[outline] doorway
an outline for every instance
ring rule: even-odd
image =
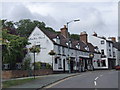
[[[63,71],[65,74],[65,59],[63,59]]]

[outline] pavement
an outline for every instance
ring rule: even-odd
[[[24,84],[14,86],[8,87],[11,88],[29,88],[33,90],[35,90],[39,88],[42,88],[53,83],[57,82],[66,78],[75,76],[81,74],[79,73],[74,73],[68,74],[70,73],[67,73],[63,74],[55,74],[40,76],[36,76],[36,79],[31,81]],[[34,77],[25,77],[23,78],[19,78],[7,80],[1,80],[4,81],[17,80],[21,79],[32,78]]]

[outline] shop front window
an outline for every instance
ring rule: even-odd
[[[102,60],[101,62],[103,68],[104,66],[105,68],[106,64],[105,60]]]
[[[98,67],[100,67],[100,60],[98,60],[97,63]]]
[[[59,64],[58,68],[61,69],[62,69],[62,61],[63,60],[59,59]]]

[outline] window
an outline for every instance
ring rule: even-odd
[[[60,54],[60,46],[58,46],[58,54]]]
[[[62,60],[60,58],[59,61],[58,69],[62,69]]]
[[[103,56],[104,54],[104,50],[102,48],[101,52]]]
[[[111,44],[110,45],[110,41],[108,44],[109,44],[109,48]]]
[[[103,60],[101,61],[102,67],[106,66],[106,64],[105,60]]]
[[[104,44],[104,40],[103,41],[102,39],[101,44]]]
[[[109,56],[111,56],[111,49],[109,49]]]
[[[115,57],[115,52],[113,52],[113,57]]]
[[[80,44],[78,42],[78,49],[80,49]]]
[[[62,53],[65,54],[64,47],[62,47]]]
[[[40,48],[40,45],[36,45],[37,48]]]
[[[55,64],[57,64],[57,58],[55,58]]]
[[[100,60],[97,60],[97,64],[99,68],[100,66]]]

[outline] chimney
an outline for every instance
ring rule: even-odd
[[[116,42],[116,38],[114,37],[111,37],[107,38],[112,40],[110,41]]]
[[[97,33],[95,32],[94,31],[93,36],[96,36],[97,38]]]
[[[81,32],[80,36],[80,40],[87,44],[88,42],[88,41],[87,38],[88,40],[87,36],[88,36],[86,32],[84,31],[82,32]]]
[[[61,34],[65,37],[68,38],[69,35],[68,32],[66,25],[64,25],[64,27],[59,30],[61,30]]]

